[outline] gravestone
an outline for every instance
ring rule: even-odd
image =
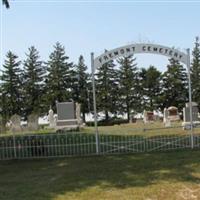
[[[190,108],[186,107],[183,109],[183,114],[184,122],[190,122]],[[192,107],[192,117],[193,121],[199,121],[198,114],[198,107]]]
[[[134,114],[130,114],[129,124],[130,123],[136,123],[137,120],[134,116]]]
[[[56,129],[59,130],[64,129],[69,130],[78,128],[81,122],[80,113],[80,106],[76,104],[73,102],[57,102],[57,114]]]
[[[20,116],[15,114],[15,115],[12,116],[10,120],[11,124],[10,122],[10,129],[12,133],[18,132],[22,131],[21,124],[21,117]]]
[[[190,129],[191,124],[190,119],[190,110],[189,103],[186,103],[186,107],[184,108],[183,109],[183,122],[182,124],[184,129]],[[194,126],[199,126],[200,124],[200,120],[198,116],[198,114],[199,112],[197,103],[193,102],[192,103],[192,121],[194,122],[192,122]]]
[[[150,121],[154,121],[155,117],[154,119],[154,113],[150,111],[148,111],[147,114],[147,120]]]
[[[76,117],[78,121],[78,125],[81,125],[81,105],[78,103],[76,103]]]
[[[145,109],[143,112],[143,119],[144,123],[147,123],[147,111]]]
[[[60,120],[66,120],[75,119],[76,117],[75,110],[75,106],[74,102],[60,102],[58,103],[57,104],[57,112],[58,116],[57,120],[59,121]]]
[[[179,113],[178,112],[178,108],[174,106],[172,106],[167,109],[169,114],[168,115],[168,119],[171,121],[179,121],[180,119]]]
[[[144,123],[153,122],[155,119],[154,113],[153,112],[144,110],[143,115],[143,119]]]
[[[38,115],[36,114],[30,114],[28,117],[28,130],[33,131],[35,131],[39,129],[38,119]]]
[[[168,119],[169,113],[167,109],[168,108],[164,108],[163,117],[163,123],[166,123],[167,119]]]
[[[169,118],[168,119],[169,115],[169,112],[167,108],[165,108],[164,111],[163,118],[163,122],[166,128],[167,127],[171,127],[171,122]]]
[[[186,103],[186,106],[183,110],[183,118],[184,122],[190,122],[190,108],[188,103]],[[197,104],[193,102],[192,105],[192,117],[193,121],[199,121],[198,114],[199,110],[198,112],[198,106]]]
[[[52,109],[49,110],[48,118],[49,124],[49,128],[55,128],[55,124],[56,126],[55,122],[54,113]]]

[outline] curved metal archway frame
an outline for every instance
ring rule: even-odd
[[[140,43],[136,43],[134,44],[128,45],[117,48],[106,52],[95,58],[94,57],[94,53],[91,53],[91,68],[92,74],[93,96],[94,118],[95,123],[96,145],[96,153],[99,154],[99,145],[98,126],[97,119],[96,100],[95,81],[94,74],[96,69],[102,65],[110,61],[124,56],[124,57],[129,56],[135,54],[147,53],[152,54],[162,55],[171,58],[173,58],[186,65],[187,66],[188,74],[188,84],[189,92],[188,90],[189,95],[190,111],[191,134],[191,146],[193,149],[193,130],[192,109],[192,97],[191,86],[190,65],[190,48],[189,50],[188,48],[186,53],[180,51],[174,48],[172,48],[165,46],[157,44]]]

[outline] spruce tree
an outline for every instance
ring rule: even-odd
[[[92,74],[90,74],[88,75],[87,90],[88,94],[87,95],[87,104],[88,106],[87,105],[88,111],[88,113],[91,113],[93,110],[93,94],[92,79]]]
[[[45,95],[46,103],[48,107],[51,106],[55,111],[55,105],[56,101],[60,102],[67,101],[71,100],[71,91],[72,77],[72,73],[73,63],[72,63],[68,61],[69,57],[65,55],[65,49],[58,41],[54,47],[54,51],[50,54],[49,59],[47,63],[47,68],[48,74],[46,78],[46,82]]]
[[[98,111],[103,112],[104,112],[105,116],[105,121],[108,121],[110,116],[109,117],[109,112],[112,113],[116,114],[117,110],[117,99],[119,92],[117,92],[118,90],[118,79],[117,70],[114,69],[115,65],[112,60],[100,66],[96,74],[96,79],[97,97],[97,107]]]
[[[194,48],[192,53],[193,57],[191,65],[191,74],[192,90],[192,97],[193,101],[197,102],[200,109],[200,41],[199,37],[196,37],[195,44]]]
[[[44,76],[45,70],[43,64],[42,66],[42,61],[39,60],[39,53],[36,48],[33,46],[28,49],[28,53],[26,55],[27,58],[24,62],[23,84],[24,92],[24,99],[25,105],[24,112],[26,119],[29,114],[34,113],[41,114],[42,106],[42,98],[44,86]]]
[[[161,106],[163,110],[166,107],[172,106],[176,106],[179,110],[179,111],[183,111],[182,110],[188,100],[188,89],[187,91],[188,85],[188,80],[186,70],[180,63],[172,58],[173,59],[169,59],[170,64],[167,66],[167,70],[168,71],[164,72],[162,79],[162,88],[163,86],[162,95],[162,100],[163,104]]]
[[[118,61],[118,62],[120,66],[119,79],[120,77],[119,83],[120,81],[120,106],[121,110],[123,113],[127,113],[127,119],[130,120],[130,116],[131,112],[135,112],[138,110],[139,98],[139,91],[138,73],[137,64],[135,63],[136,59],[137,58],[133,58],[133,56],[129,56],[129,57],[120,58]]]
[[[8,0],[2,0],[2,3],[7,7],[5,8],[9,8],[10,7],[9,2]]]
[[[143,98],[142,104],[144,109],[153,111],[154,109],[158,109],[159,107],[159,99],[161,91],[161,72],[160,72],[153,66],[151,66],[147,69],[142,68],[139,74],[140,75],[141,85],[141,91]]]
[[[85,65],[83,56],[81,55],[79,58],[78,64],[75,67],[75,81],[72,87],[73,87],[73,97],[74,101],[75,101],[81,104],[81,111],[83,118],[84,123],[85,121],[85,114],[89,112],[88,105],[88,83],[89,75],[87,72],[87,66]]]
[[[19,58],[15,54],[10,51],[9,51],[6,56],[5,64],[3,65],[4,69],[2,72],[1,81],[2,81],[1,86],[1,90],[3,101],[3,106],[2,110],[3,116],[6,112],[6,117],[9,119],[12,115],[16,114],[20,115],[23,106],[22,103],[22,83],[20,64],[21,62],[17,60]]]
[[[6,130],[6,124],[9,119],[8,113],[7,112],[8,110],[6,106],[6,100],[5,93],[3,93],[2,83],[1,85],[0,83],[0,121],[1,119],[0,124],[0,130],[1,128],[0,132],[3,132],[3,134]]]

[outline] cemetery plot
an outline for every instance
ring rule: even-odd
[[[98,134],[99,144],[96,143],[96,137],[94,131],[94,127],[84,127],[78,133],[71,130],[48,134],[49,133],[37,134],[37,131],[33,134],[20,134],[19,129],[21,128],[20,123],[20,116],[12,116],[12,124],[11,128],[12,134],[0,137],[0,160],[15,159],[40,158],[76,156],[82,156],[97,155],[96,148],[98,144],[99,150],[99,155],[122,154],[148,152],[165,151],[181,149],[188,149],[192,147],[192,137],[194,142],[193,148],[200,148],[200,128],[194,127],[193,132],[193,138],[191,134],[190,130],[186,130],[181,126],[181,122],[176,120],[179,119],[177,108],[171,107],[172,108],[165,109],[163,121],[151,111],[144,111],[144,119],[142,120],[131,121],[130,123],[110,126],[99,126],[98,128],[99,136]],[[63,105],[58,109],[58,117],[55,124],[53,111],[49,110],[49,119],[51,122],[50,127],[53,125],[63,127],[63,122],[65,127],[71,127],[71,121],[75,122],[78,127],[80,119],[75,116],[80,115],[80,112],[75,108],[73,103],[71,103],[66,106],[71,108],[71,112],[65,113]],[[28,117],[28,124],[26,130],[37,130],[38,128],[38,116],[33,114]],[[188,111],[187,109],[184,115],[184,119],[188,119]],[[166,126],[168,119],[170,122],[170,126]],[[192,109],[195,117],[197,112],[194,113],[195,109]],[[76,119],[71,120],[74,116]]]

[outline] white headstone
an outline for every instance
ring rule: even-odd
[[[48,116],[49,126],[50,128],[54,128],[55,126],[55,122],[54,113],[52,109],[50,109],[49,112]]]
[[[33,131],[35,131],[39,129],[38,116],[37,114],[30,114],[28,117],[28,130]]]
[[[167,108],[164,108],[163,117],[163,123],[166,123],[167,119],[169,114]]]
[[[78,122],[78,126],[79,125],[81,124],[81,105],[78,103],[76,103],[76,118]]]
[[[12,133],[17,132],[18,132],[22,131],[21,124],[21,120],[20,116],[15,114],[15,115],[12,116],[10,120],[11,124],[10,128],[11,132],[14,132]]]
[[[143,119],[144,123],[147,123],[148,119],[147,121],[147,111],[145,109],[143,112]]]
[[[170,119],[167,119],[165,123],[165,127],[171,127],[171,123]]]

